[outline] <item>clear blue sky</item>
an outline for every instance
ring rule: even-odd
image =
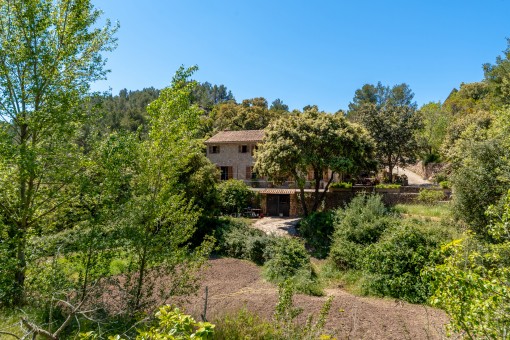
[[[506,37],[510,37],[510,0],[418,1],[296,1],[260,0],[244,1],[152,0],[143,2],[130,0],[95,0],[96,6],[104,11],[104,16],[120,23],[117,49],[108,55],[109,80],[94,84],[93,90],[111,90],[116,95],[120,89],[136,90],[151,86],[161,88],[168,86],[175,70],[181,65],[198,65],[200,69],[194,78],[199,81],[226,85],[238,100],[262,96],[271,102],[278,97],[292,109],[314,104],[329,112],[346,109],[356,90],[364,84],[382,82],[385,86],[404,82],[409,84],[419,105],[432,101],[444,101],[452,89],[462,82],[471,82],[483,79],[482,63],[494,61],[506,47]]]

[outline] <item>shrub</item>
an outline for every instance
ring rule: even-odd
[[[335,182],[330,185],[330,188],[338,188],[347,189],[352,188],[352,183],[348,182]]]
[[[361,267],[368,278],[364,282],[365,293],[398,298],[414,303],[424,302],[431,294],[430,284],[419,273],[426,267],[439,262],[439,247],[443,240],[447,239],[447,233],[439,227],[425,227],[419,224],[415,225],[406,223],[401,225],[397,225],[387,229],[378,242],[370,245],[364,250],[361,259]],[[416,224],[421,222],[412,221]]]
[[[217,188],[218,190],[219,203],[221,212],[226,214],[239,213],[243,211],[250,206],[252,201],[254,197],[254,194],[245,183],[241,180],[236,180],[232,179],[220,183]]]
[[[298,228],[300,235],[305,241],[307,246],[311,251],[312,255],[318,258],[324,258],[328,255],[331,243],[331,237],[334,231],[333,222],[333,212],[329,211],[325,212],[315,212],[304,218],[299,223]]]
[[[401,185],[400,184],[396,184],[380,183],[382,184],[377,184],[375,187],[379,189],[397,189],[401,187]]]
[[[433,204],[438,202],[444,199],[444,192],[441,190],[439,190],[421,189],[418,195],[417,200],[422,203],[429,204]]]
[[[215,234],[217,241],[217,251],[221,254],[231,257],[250,260],[260,265],[267,261],[268,247],[275,242],[275,237],[269,236],[265,234],[261,231],[250,227],[247,223],[240,219],[226,218],[222,218],[220,224],[217,228]]]
[[[371,243],[376,242],[392,220],[386,216],[387,211],[379,195],[357,195],[344,210],[337,210],[335,216],[333,242],[330,250],[329,259],[339,269],[345,270],[357,267],[357,263],[361,250],[367,245]]]
[[[443,189],[451,189],[451,185],[449,181],[445,180],[440,182],[439,181],[439,186]]]
[[[310,269],[310,258],[304,246],[304,244],[297,239],[291,238],[278,238],[273,246],[269,249],[270,253],[268,255],[269,259],[266,264],[266,268],[265,272],[268,279],[274,282],[282,282],[296,275],[299,270],[306,269]]]
[[[293,238],[276,238],[274,243],[268,248],[269,252],[266,256],[269,260],[265,264],[264,274],[268,280],[274,283],[281,283],[290,280],[297,290],[303,293],[311,295],[323,295],[322,290],[318,282],[316,273],[310,262],[310,258],[303,244],[300,240]]]

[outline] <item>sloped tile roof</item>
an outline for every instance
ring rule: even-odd
[[[246,142],[261,142],[264,136],[264,130],[243,130],[239,131],[222,131],[213,136],[204,142],[207,144],[218,143]]]
[[[293,194],[297,192],[297,190],[295,189],[284,189],[270,188],[266,188],[257,192],[264,194]]]

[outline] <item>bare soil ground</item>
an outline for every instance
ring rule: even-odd
[[[439,339],[444,338],[443,325],[449,321],[446,314],[440,310],[420,305],[415,305],[396,300],[361,297],[355,296],[341,289],[326,289],[327,296],[335,296],[325,328],[338,339]],[[277,287],[263,280],[261,276],[261,268],[247,261],[227,258],[209,260],[209,267],[204,270],[202,284],[197,296],[192,298],[183,308],[198,319],[204,307],[205,286],[208,287],[209,294],[207,315],[208,321],[229,313],[234,313],[243,308],[256,313],[265,318],[271,319],[277,300]],[[327,297],[315,297],[297,294],[294,298],[295,306],[304,308],[299,320],[304,321],[309,314],[317,316]]]

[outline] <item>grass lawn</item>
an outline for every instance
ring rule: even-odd
[[[434,220],[443,220],[448,219],[451,215],[451,211],[449,203],[438,203],[433,205],[421,204],[398,204],[393,207],[394,211],[401,214],[405,217],[408,216],[412,218],[421,218],[425,219],[428,218]]]

